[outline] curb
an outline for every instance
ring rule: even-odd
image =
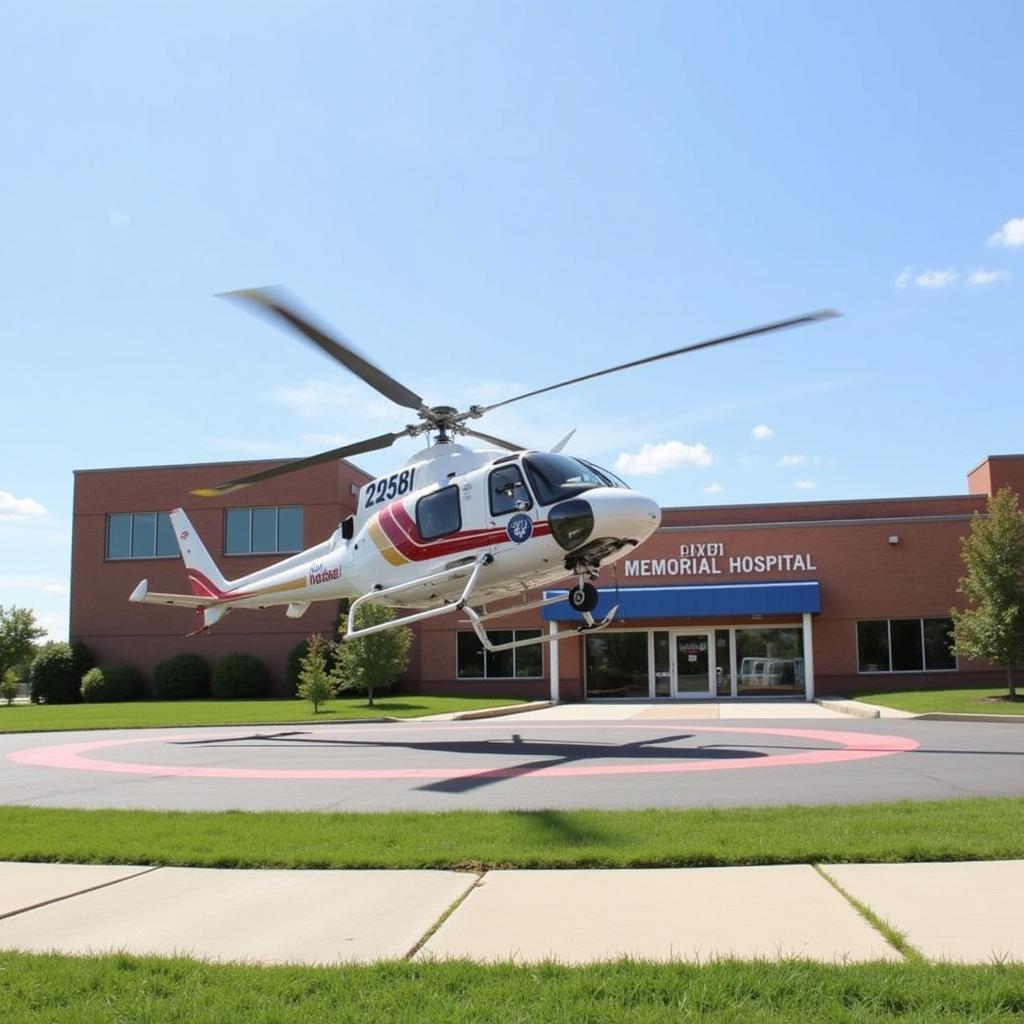
[[[463,721],[513,715],[548,708],[555,704],[551,701],[538,701],[524,704],[496,707],[456,713],[453,717],[452,721]]]
[[[1024,724],[1024,715],[1013,715],[985,714],[929,712],[914,716],[917,720],[992,723],[1015,723]]]
[[[820,699],[816,698],[813,702],[826,709],[855,717],[876,719],[881,717],[881,712],[875,707],[850,700],[842,699]]]

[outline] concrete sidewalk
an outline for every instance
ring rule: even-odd
[[[909,945],[930,959],[979,963],[1024,959],[1024,861],[882,865],[775,866],[644,870],[491,871],[481,875],[449,871],[335,871],[235,870],[0,863],[0,948],[80,954],[120,951],[143,955],[188,955],[216,961],[334,963],[434,957],[582,963],[629,957],[663,961],[705,961],[725,957],[776,959],[795,956],[826,962],[900,961],[903,957],[849,900],[856,900],[905,937]]]

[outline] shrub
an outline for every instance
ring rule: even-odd
[[[172,700],[191,699],[206,696],[209,691],[211,674],[209,665],[201,656],[191,653],[182,653],[164,660],[155,666],[152,677],[152,697],[159,700]]]
[[[13,669],[6,669],[0,678],[0,698],[6,701],[8,705],[11,705],[17,696],[19,689],[19,682],[18,673]]]
[[[142,693],[142,679],[140,673],[134,666],[127,664],[111,664],[90,669],[83,676],[80,689],[83,700],[87,702],[123,702],[137,699]]]
[[[31,700],[36,703],[75,703],[81,700],[81,674],[76,674],[76,659],[71,645],[64,643],[52,643],[44,646],[35,657],[30,666],[29,679]]]
[[[89,647],[82,640],[73,640],[70,644],[72,656],[72,668],[75,674],[75,678],[80,681],[86,672],[96,666],[96,661]]]
[[[299,696],[300,676],[303,662],[309,650],[309,641],[304,639],[292,647],[287,653],[285,671],[289,695],[295,697]]]
[[[244,653],[228,654],[218,662],[213,672],[211,690],[212,696],[216,698],[236,698],[249,699],[263,696],[268,688],[269,680],[265,666],[259,658],[253,655]]]

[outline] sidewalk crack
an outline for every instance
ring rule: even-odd
[[[866,905],[851,895],[819,864],[811,864],[815,871],[844,898],[857,913],[873,928],[909,963],[927,964],[927,958],[915,947],[910,944],[905,933],[895,928]]]
[[[455,899],[413,947],[405,954],[404,959],[410,960],[418,953],[476,888],[480,886],[484,879],[486,871],[475,873],[475,880],[464,892]]]
[[[144,876],[160,869],[161,865],[155,865],[125,876],[78,890],[4,913],[0,913],[0,920],[4,920],[50,905],[72,899],[82,895],[126,882],[130,880]]]

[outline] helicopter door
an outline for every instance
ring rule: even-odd
[[[493,470],[489,476],[489,507],[492,520],[498,521],[511,514],[528,512],[533,506],[533,501],[524,479],[522,468],[516,463],[509,463]]]

